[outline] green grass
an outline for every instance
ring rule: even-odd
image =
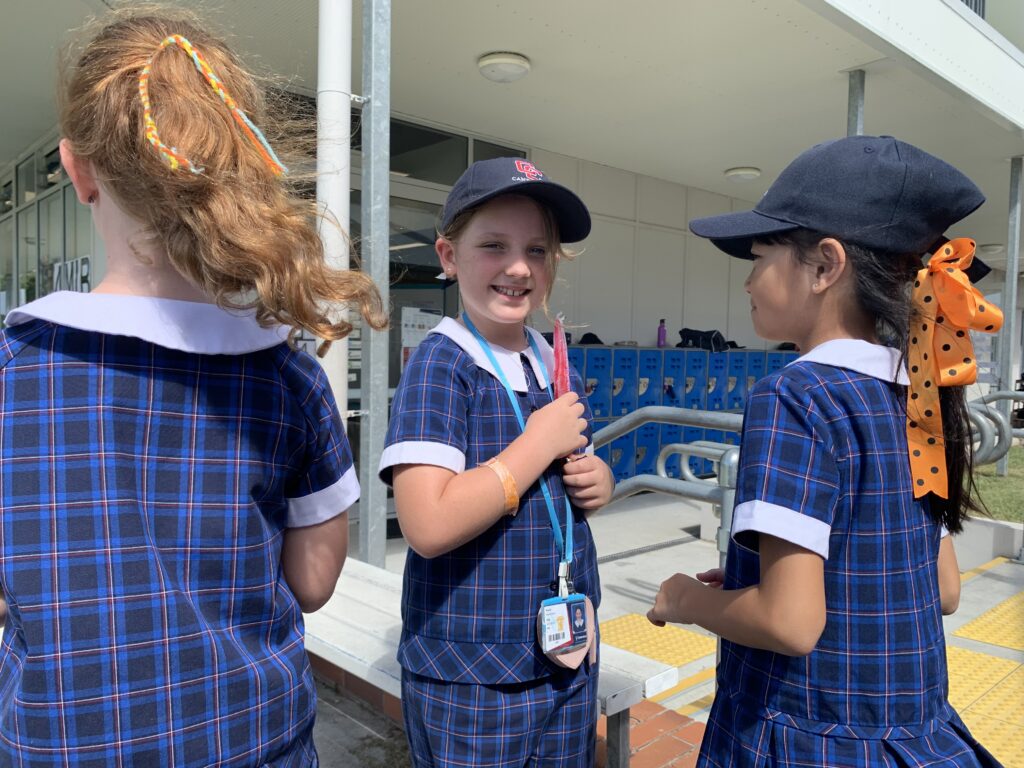
[[[1014,445],[1009,452],[1009,471],[1007,477],[999,477],[996,473],[996,464],[987,464],[975,469],[975,480],[980,498],[994,519],[1015,522],[1024,522],[1024,447]]]

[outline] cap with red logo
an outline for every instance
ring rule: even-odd
[[[474,162],[456,182],[446,200],[441,216],[439,231],[444,232],[458,215],[503,194],[514,194],[528,196],[547,206],[552,212],[557,223],[561,242],[571,243],[586,239],[591,229],[591,215],[582,200],[571,190],[550,180],[533,164],[521,158],[503,157]]]

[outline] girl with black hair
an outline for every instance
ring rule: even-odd
[[[754,385],[746,405],[736,501],[727,567],[689,577],[678,573],[663,583],[648,617],[653,623],[696,623],[722,636],[717,692],[700,754],[700,766],[993,766],[999,763],[975,740],[949,703],[942,615],[957,609],[960,573],[949,534],[958,532],[972,508],[971,449],[963,387],[975,379],[975,363],[968,330],[997,331],[1001,317],[968,280],[975,243],[941,238],[946,229],[983,204],[984,196],[963,174],[937,158],[892,137],[851,137],[815,146],[787,167],[754,210],[695,220],[690,228],[732,256],[754,260],[745,288],[750,296],[752,321],[759,337],[796,343],[804,356]],[[935,251],[925,267],[920,254]]]

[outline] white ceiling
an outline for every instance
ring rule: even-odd
[[[895,134],[959,166],[982,187],[990,201],[957,229],[984,242],[1006,243],[1010,156],[1024,153],[1024,139],[984,115],[966,96],[952,94],[862,42],[796,0],[648,0],[636,4],[610,0],[447,0],[440,2],[393,0],[392,112],[520,145],[533,146],[755,202],[790,159],[813,143],[846,133],[847,69],[867,70],[865,132]],[[54,125],[53,89],[55,52],[67,29],[104,6],[103,0],[8,0],[0,13],[0,71],[19,74],[0,83],[0,167]],[[315,92],[317,3],[312,0],[223,0],[202,5],[214,24],[230,33],[236,48],[263,67],[287,78],[300,90]],[[509,49],[530,57],[533,69],[526,79],[502,86],[482,79],[474,65],[480,53]],[[764,170],[760,180],[741,185],[725,179],[723,169],[748,164]],[[360,1],[354,0],[353,91],[360,92]],[[996,267],[1005,261],[1005,254],[985,258]]]

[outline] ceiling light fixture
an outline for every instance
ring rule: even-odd
[[[521,54],[510,52],[492,52],[480,56],[477,63],[480,73],[486,78],[494,82],[505,83],[513,82],[522,78],[530,72],[531,67],[530,60]]]
[[[734,181],[747,181],[759,178],[761,174],[760,168],[749,166],[740,166],[726,169],[723,174],[728,178]]]
[[[982,253],[990,255],[995,254],[1002,253],[1006,247],[1001,243],[988,243],[986,244],[982,244],[978,246],[978,250]]]

